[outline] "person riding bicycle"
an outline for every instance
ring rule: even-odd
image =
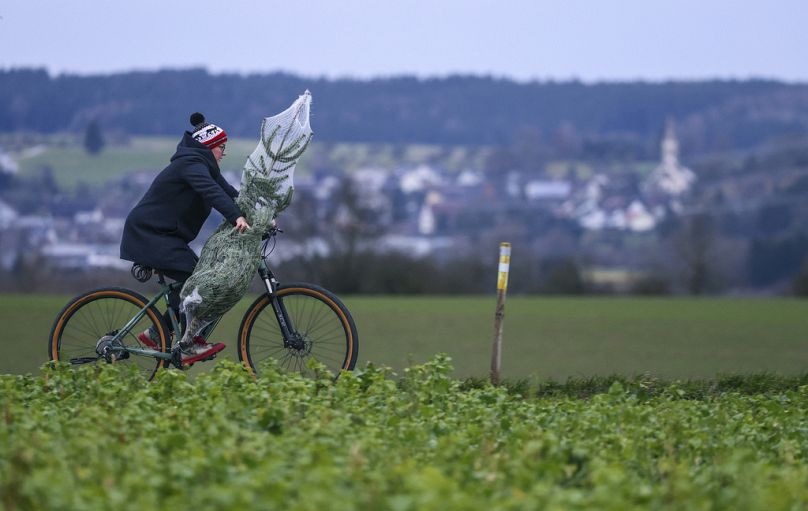
[[[221,127],[207,122],[202,114],[197,112],[191,115],[190,120],[193,130],[185,132],[168,166],[159,173],[145,194],[126,218],[120,249],[120,258],[153,269],[178,282],[184,282],[192,274],[198,258],[188,244],[197,237],[212,208],[216,210],[242,234],[250,227],[234,200],[239,192],[227,182],[221,174],[219,163],[225,154],[227,134]],[[223,343],[210,344],[201,336],[195,338],[192,347],[183,349],[183,360],[201,360],[224,349]],[[140,342],[153,349],[157,348],[157,332],[147,330],[138,335]],[[179,318],[179,287],[170,294],[169,304]],[[166,322],[170,331],[173,327],[166,311]]]

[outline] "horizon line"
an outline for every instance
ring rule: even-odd
[[[792,85],[808,85],[808,79],[796,79],[752,74],[745,76],[722,76],[718,75],[707,77],[685,76],[657,77],[584,78],[573,75],[565,77],[554,76],[522,78],[494,72],[452,71],[430,74],[403,71],[389,74],[382,73],[371,76],[361,76],[348,74],[312,74],[284,69],[254,70],[215,70],[199,65],[177,66],[161,66],[101,71],[56,70],[44,65],[0,65],[0,73],[19,71],[45,71],[51,79],[63,77],[103,77],[139,73],[202,71],[211,76],[268,76],[281,74],[308,80],[367,82],[404,79],[415,79],[419,81],[444,80],[455,78],[475,78],[508,81],[520,84],[539,84],[554,83],[567,84],[578,83],[587,85],[634,83],[660,84],[671,83],[724,82],[774,82]]]

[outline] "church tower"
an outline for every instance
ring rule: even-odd
[[[670,117],[666,122],[665,133],[661,142],[661,162],[651,174],[648,183],[649,187],[671,196],[680,196],[690,189],[695,180],[695,174],[689,169],[681,165],[679,161],[679,144],[675,132],[675,123]]]

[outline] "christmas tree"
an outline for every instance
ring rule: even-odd
[[[308,90],[283,112],[263,120],[260,131],[260,141],[245,163],[237,204],[251,228],[241,234],[225,220],[205,243],[193,274],[185,283],[181,292],[181,309],[186,315],[188,326],[182,340],[183,345],[190,343],[205,327],[225,313],[243,297],[256,272],[261,259],[260,248],[263,235],[268,231],[275,217],[290,204],[294,192],[293,181],[295,165],[310,143],[312,135],[309,119],[311,96]]]

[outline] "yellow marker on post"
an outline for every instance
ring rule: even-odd
[[[497,300],[495,316],[495,335],[492,352],[491,373],[491,382],[495,385],[499,385],[501,360],[501,350],[504,316],[504,306],[507,289],[509,270],[511,255],[511,244],[503,241],[500,245],[500,253],[497,284]]]
[[[506,291],[507,289],[509,269],[511,254],[511,244],[503,241],[500,245],[499,269],[497,287],[498,291]]]

